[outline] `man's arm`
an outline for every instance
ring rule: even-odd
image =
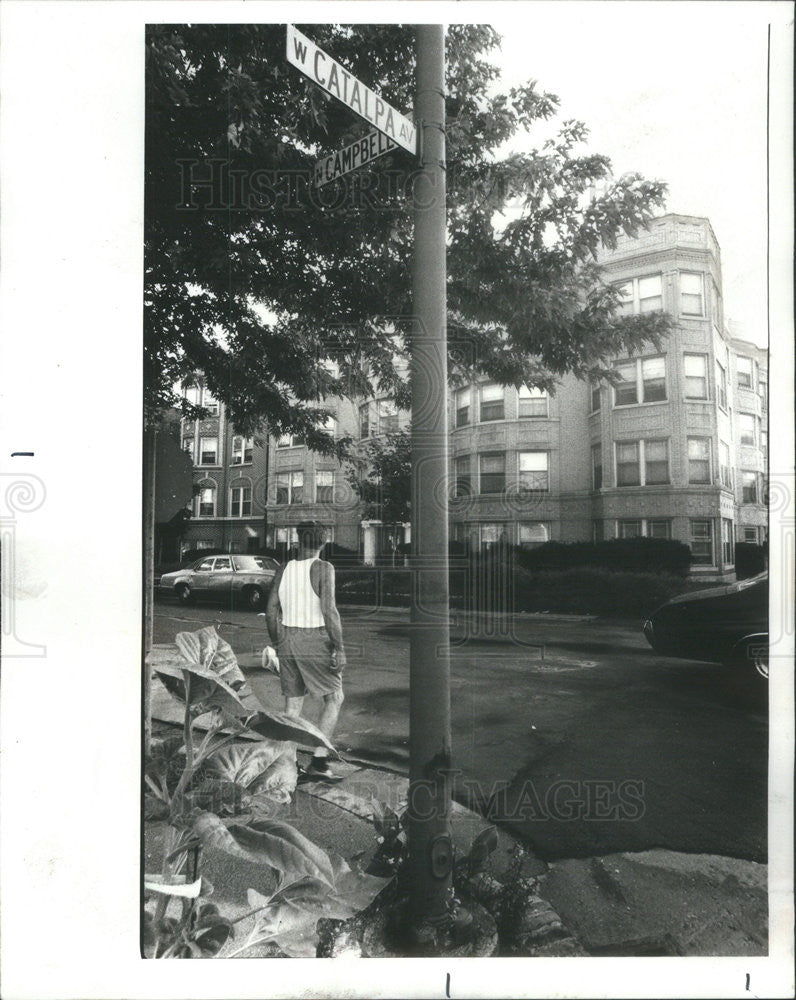
[[[338,665],[342,667],[341,656],[344,664],[344,650],[342,626],[335,598],[335,574],[334,565],[320,560],[317,564],[319,569],[318,592],[319,600],[327,631],[331,639],[334,649],[337,654]]]
[[[279,639],[279,614],[281,609],[278,595],[279,587],[283,571],[283,567],[279,567],[272,582],[268,598],[266,609],[266,621],[269,635],[273,644],[277,646]]]

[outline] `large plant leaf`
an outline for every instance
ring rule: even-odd
[[[208,762],[210,767],[218,776],[245,788],[251,787],[286,750],[284,742],[270,739],[265,739],[250,746],[227,746],[212,754]]]
[[[248,728],[269,739],[295,742],[303,746],[310,747],[323,746],[337,759],[339,755],[326,736],[312,723],[302,717],[292,716],[276,711],[268,711],[259,711],[248,723]]]
[[[223,851],[228,854],[271,867],[289,879],[293,879],[305,875],[316,877],[332,885],[334,881],[335,871],[333,864],[327,853],[288,824],[274,820],[259,818],[251,820],[248,824],[230,823],[228,827],[215,814],[204,812],[195,817],[193,831],[205,845]]]
[[[245,683],[245,678],[237,663],[234,652],[229,644],[219,637],[213,625],[191,632],[181,632],[176,635],[175,643],[182,656],[192,668],[198,667],[201,671],[214,673],[235,691]]]
[[[265,796],[273,801],[285,803],[290,802],[296,787],[298,775],[295,746],[290,746],[259,776],[250,787],[259,796]]]
[[[216,707],[229,715],[240,718],[249,716],[251,712],[242,702],[235,691],[214,673],[199,667],[190,667],[186,664],[181,667],[171,662],[161,662],[154,665],[155,672],[168,692],[182,702],[186,702],[186,676],[190,676],[190,704],[194,706]]]
[[[213,886],[206,878],[202,877],[191,883],[187,883],[184,877],[173,877],[164,881],[163,876],[147,874],[145,876],[144,888],[149,891],[170,896],[192,899],[211,895],[213,891]]]

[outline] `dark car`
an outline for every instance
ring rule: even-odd
[[[644,634],[655,651],[667,655],[692,659],[721,662],[731,666],[753,669],[764,678],[768,679],[768,573],[764,572],[756,576],[728,585],[677,596],[656,610],[643,625]]]
[[[264,608],[270,587],[279,566],[277,561],[267,556],[233,554],[208,556],[195,562],[189,567],[161,575],[159,583],[161,593],[173,593],[181,603],[188,604],[197,599],[214,599],[229,602],[238,599],[251,609]]]

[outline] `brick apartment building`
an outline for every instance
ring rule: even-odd
[[[692,547],[694,574],[723,579],[734,576],[735,541],[763,542],[767,539],[766,482],[767,456],[767,355],[723,317],[720,249],[708,219],[667,214],[636,239],[622,238],[600,261],[624,294],[623,310],[629,313],[664,309],[676,319],[673,331],[659,352],[653,348],[614,359],[619,385],[591,385],[565,376],[554,395],[481,381],[450,392],[450,481],[448,485],[451,537],[482,549],[503,540],[520,545],[644,536],[678,539]],[[219,403],[203,398],[213,411],[207,420],[182,424],[183,445],[194,457],[194,517],[184,536],[183,549],[209,546],[244,552],[264,544],[284,550],[294,542],[294,525],[310,516],[330,525],[335,543],[358,551],[366,563],[388,548],[387,527],[364,519],[343,471],[335,460],[312,453],[296,438],[245,440],[230,428]],[[409,415],[397,412],[390,399],[334,400],[334,432],[362,441],[405,426]],[[403,542],[410,539],[410,526],[398,526]]]

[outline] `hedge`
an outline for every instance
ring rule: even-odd
[[[641,537],[628,539],[614,539],[595,543],[585,542],[566,543],[548,542],[532,550],[512,549],[517,564],[528,570],[561,570],[579,567],[592,567],[619,571],[665,573],[686,576],[689,571],[692,556],[690,548],[681,542],[671,540]]]

